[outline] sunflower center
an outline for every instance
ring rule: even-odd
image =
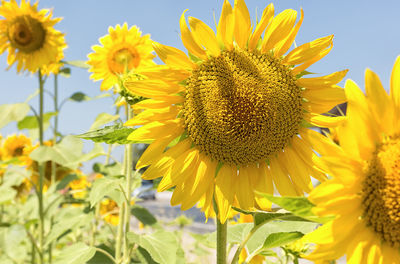
[[[13,157],[17,157],[22,156],[24,148],[23,146],[18,146],[20,147],[15,148],[13,151],[12,155]]]
[[[400,137],[395,138],[391,138],[377,148],[368,164],[366,171],[366,178],[363,184],[363,192],[364,216],[369,225],[380,235],[383,240],[396,247],[400,247]]]
[[[120,47],[115,50],[115,51],[111,53],[108,59],[108,64],[111,71],[117,73],[117,74],[121,74],[138,66],[140,61],[140,58],[138,54],[134,49],[126,47]]]
[[[183,108],[183,116],[187,132],[196,146],[217,161],[230,164],[244,165],[266,159],[284,148],[293,136],[297,134],[300,122],[303,116],[301,90],[296,84],[296,80],[292,75],[290,69],[271,55],[239,50],[232,51],[225,51],[217,57],[213,57],[200,65],[198,69],[194,70],[192,76],[188,79],[186,96]]]
[[[23,52],[30,53],[40,49],[44,45],[46,31],[45,31],[41,22],[27,15],[23,15],[15,18],[10,24],[8,28],[8,37],[10,42],[13,47],[18,49]]]

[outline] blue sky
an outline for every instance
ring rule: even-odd
[[[367,0],[348,1],[344,0],[333,1],[325,0],[281,0],[274,2],[276,13],[288,8],[300,11],[300,7],[304,8],[305,18],[295,43],[299,45],[327,35],[334,34],[334,47],[328,56],[310,68],[311,71],[324,75],[342,69],[350,69],[347,77],[353,79],[362,87],[364,86],[364,70],[368,67],[378,73],[386,89],[389,89],[390,72],[395,59],[400,53],[400,32],[397,28],[400,23],[400,1],[396,0],[378,2]],[[186,15],[197,17],[215,29],[213,13],[218,21],[223,0],[159,0],[155,1],[119,0],[110,1],[88,0],[82,1],[42,0],[38,2],[40,8],[53,8],[55,16],[64,18],[55,28],[65,33],[68,47],[65,51],[65,60],[86,60],[87,54],[91,52],[91,46],[98,43],[98,38],[106,34],[108,27],[127,22],[129,26],[138,25],[144,34],[151,34],[152,39],[163,44],[173,46],[184,50],[179,34],[179,18],[184,9],[189,9]],[[110,98],[82,103],[67,102],[60,115],[60,129],[63,134],[79,134],[87,131],[97,115],[102,112],[113,113],[112,102]],[[27,74],[17,75],[15,68],[5,71],[6,65],[6,53],[0,56],[0,77],[3,94],[0,98],[0,104],[22,102],[37,89],[37,76]],[[90,96],[100,95],[100,82],[91,82],[87,70],[72,68],[71,78],[60,78],[60,97],[65,98],[78,91],[83,92]],[[261,15],[262,11],[270,2],[258,0],[248,0],[246,2],[254,22],[256,11]],[[52,102],[46,97],[46,110],[51,111]],[[2,130],[2,134],[13,132],[12,126]],[[52,83],[50,79],[45,88],[52,90]],[[36,97],[31,104],[36,107]]]

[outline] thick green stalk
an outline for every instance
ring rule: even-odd
[[[217,216],[217,264],[226,264],[227,252],[227,220],[223,225],[220,221]]]
[[[39,164],[39,187],[37,193],[38,197],[39,215],[39,250],[40,248],[39,256],[40,264],[44,264],[44,258],[43,254],[44,250],[44,219],[43,196],[44,172],[44,165],[41,161]],[[43,117],[44,95],[44,82],[40,70],[38,71],[39,83],[39,142],[42,147],[43,144]]]
[[[121,256],[122,250],[123,240],[125,237],[124,229],[125,215],[125,207],[126,203],[124,202],[121,207],[120,209],[119,218],[119,223],[117,229],[116,249],[115,250],[115,258],[118,264],[121,263]],[[127,146],[125,145],[124,153],[124,157],[122,173],[124,175],[126,175],[127,171]]]
[[[58,114],[59,110],[58,101],[58,75],[56,74],[54,74],[54,93],[53,97],[54,103],[54,111],[56,114],[54,117],[53,137],[53,144],[54,146],[57,142],[58,126]],[[56,181],[56,164],[57,163],[53,162],[50,164],[52,165],[51,174],[51,184],[54,184]]]
[[[127,144],[129,145],[126,145],[127,156],[126,161],[126,187],[125,187],[127,199],[125,202],[126,203],[125,208],[124,227],[125,225],[124,236],[124,252],[123,257],[124,263],[129,263],[130,259],[129,252],[130,252],[129,248],[129,244],[127,240],[126,235],[129,231],[130,227],[130,212],[131,194],[132,190],[131,188],[132,182],[131,184],[132,179],[133,153],[132,144]],[[127,106],[126,107],[126,112],[127,120],[131,119],[133,115],[132,110],[129,105]]]

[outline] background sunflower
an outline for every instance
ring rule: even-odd
[[[321,165],[334,178],[323,183],[311,192],[309,199],[316,204],[315,213],[321,216],[335,216],[334,220],[325,224],[305,238],[317,245],[315,250],[308,258],[316,260],[334,260],[346,254],[349,263],[400,263],[400,208],[399,204],[400,192],[400,176],[399,172],[400,152],[400,127],[398,121],[400,117],[400,57],[398,57],[393,68],[391,77],[390,96],[386,93],[378,76],[367,68],[365,75],[366,95],[363,94],[354,82],[349,79],[346,83],[345,88],[348,104],[346,121],[336,131],[340,146],[332,145],[320,151],[323,155]]]
[[[7,50],[8,54],[7,62],[10,68],[16,62],[18,72],[27,70],[33,73],[42,68],[46,68],[45,73],[51,73],[54,65],[64,58],[63,50],[67,47],[63,34],[52,27],[62,19],[56,18],[52,19],[52,12],[46,9],[38,10],[38,3],[31,5],[30,1],[22,0],[19,7],[15,0],[11,0],[10,2],[2,1],[0,8],[0,14],[4,19],[0,19],[0,55]]]

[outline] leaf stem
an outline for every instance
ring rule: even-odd
[[[112,261],[117,264],[117,262],[115,258],[108,252],[107,251],[100,248],[95,248],[96,250],[97,251],[105,255],[106,256]]]

